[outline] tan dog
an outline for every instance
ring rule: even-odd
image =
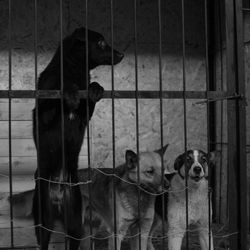
[[[114,169],[116,178],[112,176],[113,168],[99,169],[92,169],[91,173],[92,177],[91,192],[91,204],[94,215],[99,217],[109,232],[109,249],[115,249],[115,239],[117,245],[116,249],[120,249],[122,241],[128,231],[133,235],[137,235],[138,231],[138,225],[140,225],[141,235],[141,249],[146,250],[148,237],[154,218],[155,194],[162,191],[162,178],[161,155],[163,155],[167,147],[166,145],[161,151],[140,153],[138,157],[133,151],[126,151],[126,163]],[[83,203],[83,219],[89,206],[89,190],[87,185],[82,185],[81,188]],[[132,237],[130,243],[133,250],[139,249],[139,237]],[[83,181],[88,179],[88,169],[80,171],[79,179]],[[82,240],[81,249],[89,249],[88,242]],[[138,212],[138,185],[140,188],[140,216]],[[116,211],[116,226],[114,219],[114,211]],[[140,182],[138,182],[138,171],[140,176]],[[117,237],[114,237],[115,226]],[[114,201],[114,192],[115,194],[115,204]],[[85,233],[84,237],[89,236]]]
[[[91,200],[93,220],[92,224],[94,228],[95,218],[96,216],[108,230],[109,234],[114,235],[114,220],[113,181],[114,179],[116,213],[117,243],[117,249],[120,249],[121,242],[128,230],[133,235],[138,234],[138,226],[140,223],[141,233],[141,249],[146,250],[147,246],[147,239],[154,218],[155,204],[155,194],[162,191],[162,169],[161,158],[169,145],[165,145],[162,149],[151,152],[146,152],[140,153],[138,157],[133,151],[128,150],[126,153],[126,163],[115,168],[115,176],[113,179],[113,169],[109,168],[91,169],[92,184],[91,185]],[[13,214],[14,218],[27,219],[32,217],[32,202],[34,194],[34,190],[30,190],[13,195],[12,201],[13,207]],[[87,212],[89,204],[89,186],[85,184],[80,185],[81,189],[83,204],[83,214],[82,218],[88,218]],[[80,169],[78,172],[78,178],[80,182],[88,182],[88,169]],[[0,207],[4,210],[8,211],[10,206],[9,201],[6,197],[0,197]],[[138,244],[138,237],[134,237],[131,241],[131,249],[139,249]],[[90,249],[85,246],[90,244],[85,240],[81,242],[81,249]],[[140,219],[138,212],[138,186],[140,191]],[[114,249],[114,238],[109,238],[110,249]],[[165,179],[164,187],[168,188],[168,181]],[[140,183],[139,185],[137,176],[139,170],[140,176]],[[81,238],[88,236],[86,233]],[[87,224],[84,228],[90,228]],[[0,211],[0,216],[4,216]]]
[[[188,225],[192,224],[197,226],[201,248],[203,250],[214,250],[212,232],[209,238],[209,214],[212,219],[212,205],[210,206],[211,210],[209,212],[209,202],[211,204],[211,200],[209,201],[208,194],[208,171],[210,165],[207,163],[215,163],[216,154],[213,152],[207,155],[207,154],[200,150],[190,150],[185,154],[179,155],[175,161],[174,166],[176,173],[173,173],[170,177],[170,192],[165,194],[165,221],[167,221],[168,250],[181,250],[182,241],[186,230],[186,179],[185,177],[187,172],[188,196]],[[155,220],[150,235],[154,235],[153,234],[159,224],[159,218],[162,218],[162,197],[157,197],[155,206],[156,214]],[[151,241],[149,241],[148,250],[154,249]]]

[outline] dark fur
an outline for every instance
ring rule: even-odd
[[[64,149],[65,169],[63,178],[60,174],[62,173],[62,123],[60,99],[42,99],[38,100],[38,107],[33,110],[33,135],[36,146],[39,151],[39,171],[36,171],[35,177],[40,177],[51,180],[78,183],[77,171],[78,165],[78,158],[83,140],[85,129],[88,123],[87,114],[89,119],[92,117],[96,102],[101,99],[103,92],[103,88],[96,82],[90,83],[89,69],[90,70],[100,65],[112,65],[112,53],[111,47],[107,45],[102,35],[98,33],[88,30],[88,62],[86,66],[86,57],[85,28],[79,28],[63,40],[63,84],[64,96],[63,103],[64,111],[63,115],[64,127]],[[55,219],[59,219],[68,227],[64,229],[68,235],[79,239],[81,235],[81,195],[79,186],[69,187],[65,185],[60,185],[41,180],[40,183],[40,197],[38,191],[39,182],[36,181],[35,193],[33,203],[33,212],[35,224],[39,224],[52,230],[54,226]],[[61,83],[60,46],[51,61],[44,71],[41,74],[38,81],[38,90],[60,90]],[[46,230],[36,227],[36,234],[38,242],[43,249],[48,249],[48,245],[50,238],[50,232]],[[79,98],[78,90],[85,90],[89,84],[89,110],[87,111],[87,100]],[[113,63],[116,64],[122,60],[123,55],[117,51],[113,50],[114,59]],[[78,249],[79,241],[70,239],[70,249]],[[41,211],[39,208],[39,196],[41,199]],[[36,118],[38,114],[38,124],[36,124]],[[41,221],[38,215],[41,214]]]

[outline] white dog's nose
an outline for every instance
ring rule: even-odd
[[[198,175],[200,174],[202,170],[200,166],[195,166],[193,169],[194,173]]]

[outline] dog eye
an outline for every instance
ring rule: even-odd
[[[202,159],[202,163],[206,163],[207,161],[207,160],[204,156]]]
[[[152,175],[154,172],[154,168],[153,167],[149,169],[145,172]]]
[[[102,49],[104,49],[106,45],[106,42],[104,40],[100,40],[98,43],[98,46]]]

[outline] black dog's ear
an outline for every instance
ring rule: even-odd
[[[183,154],[181,155],[179,155],[176,159],[174,163],[174,169],[177,171],[181,168],[184,163],[184,158]]]
[[[166,144],[166,145],[159,149],[154,151],[154,152],[159,154],[160,156],[164,156],[165,152],[169,145],[170,144]]]
[[[125,157],[126,159],[126,166],[130,169],[132,169],[136,167],[138,161],[138,157],[136,153],[135,153],[131,150],[127,150],[126,153]]]
[[[74,37],[76,39],[84,42],[86,39],[85,40],[86,36],[86,29],[83,27],[79,28],[78,28],[73,32],[72,37]]]

